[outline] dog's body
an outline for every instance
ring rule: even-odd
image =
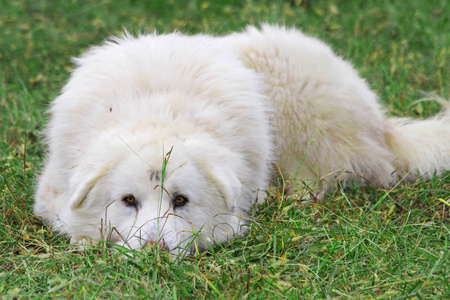
[[[244,32],[220,38],[200,35],[190,37],[179,34],[141,36],[136,39],[128,36],[92,49],[77,61],[78,66],[61,94],[54,102],[50,112],[52,117],[46,134],[49,147],[48,163],[40,179],[36,196],[35,213],[58,230],[72,237],[72,242],[80,242],[86,238],[105,239],[137,249],[149,242],[159,242],[176,254],[183,249],[192,250],[192,237],[199,235],[195,240],[198,249],[204,249],[215,242],[220,243],[241,232],[255,201],[264,199],[262,195],[278,172],[274,165],[278,165],[284,177],[307,183],[320,182],[316,187],[317,192],[326,190],[338,180],[343,182],[356,181],[387,187],[401,179],[413,180],[418,168],[422,176],[429,176],[450,168],[450,117],[448,111],[433,119],[422,121],[386,119],[374,94],[348,63],[336,56],[325,44],[298,31],[264,25],[261,31],[251,27]]]

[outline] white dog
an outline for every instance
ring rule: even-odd
[[[83,243],[88,240],[106,240],[138,250],[148,243],[158,243],[175,254],[203,249],[243,232],[253,204],[264,199],[270,180],[278,176],[278,170],[295,185],[319,183],[313,189],[318,193],[333,187],[338,180],[344,183],[352,181],[387,187],[400,180],[414,180],[417,170],[425,177],[450,169],[450,114],[448,110],[435,118],[421,121],[385,118],[375,95],[352,67],[336,55],[323,43],[296,30],[266,25],[260,30],[250,26],[245,32],[224,37],[186,36],[179,33],[133,37],[127,35],[91,49],[76,61],[77,66],[62,93],[52,104],[50,121],[46,134],[49,151],[47,164],[39,180],[34,211],[56,230],[71,236],[73,243]]]

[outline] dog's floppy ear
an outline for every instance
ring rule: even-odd
[[[210,178],[213,182],[219,189],[226,202],[227,207],[231,211],[235,211],[237,204],[237,202],[240,197],[242,188],[242,184],[238,178],[237,174],[230,167],[223,166],[219,167],[216,167],[210,170]]]
[[[105,174],[104,170],[99,171],[97,170],[94,171],[86,176],[82,176],[85,174],[78,174],[82,172],[77,172],[74,176],[80,176],[84,179],[81,180],[75,185],[74,192],[70,200],[70,209],[76,209],[80,208],[83,204],[90,190],[94,187],[98,180],[104,176]]]
[[[237,172],[240,159],[239,156],[229,149],[220,145],[214,145],[204,140],[203,139],[185,139],[186,151],[197,158],[196,163],[206,174],[208,180],[217,187],[225,201],[227,207],[230,212],[236,212],[238,199],[240,198],[242,190],[242,185]],[[210,149],[206,154],[204,149]]]

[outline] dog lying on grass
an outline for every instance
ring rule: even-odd
[[[51,118],[45,135],[49,148],[47,163],[38,183],[34,211],[56,230],[70,236],[72,243],[84,243],[88,240],[105,240],[137,250],[148,244],[159,244],[176,255],[201,250],[244,232],[253,204],[263,199],[269,184],[281,171],[283,178],[290,179],[294,186],[311,185],[319,197],[339,181],[343,183],[356,182],[384,187],[392,185],[401,180],[414,181],[418,172],[425,178],[450,168],[450,114],[448,109],[434,118],[420,121],[385,117],[375,95],[352,67],[322,42],[293,29],[264,25],[260,30],[251,26],[243,32],[221,37],[203,35],[187,36],[177,33],[163,35],[123,36],[91,49],[75,61],[77,66],[61,94],[53,103],[50,110]]]

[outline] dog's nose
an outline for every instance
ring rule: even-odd
[[[159,239],[159,241],[149,240],[146,241],[144,246],[142,248],[149,252],[155,250],[155,248],[159,250],[166,251],[168,251],[169,250],[167,245],[164,240],[165,239]]]

